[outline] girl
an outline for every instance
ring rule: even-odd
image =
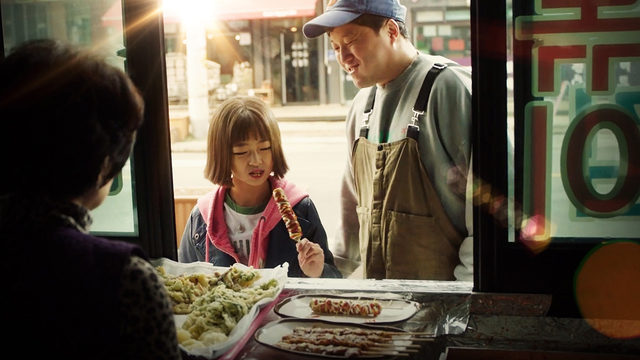
[[[332,254],[328,248],[326,234],[314,205],[306,192],[283,178],[288,169],[281,145],[279,128],[274,116],[264,101],[256,97],[239,96],[227,100],[217,107],[213,115],[208,135],[208,148],[205,175],[211,182],[217,185],[214,190],[200,198],[191,213],[183,234],[178,256],[180,262],[208,261],[217,266],[229,266],[237,262],[256,268],[273,268],[285,262],[290,263],[288,277],[321,277],[342,278],[341,274],[335,266]],[[273,188],[283,188],[303,230],[303,239],[297,243],[291,239],[272,196]]]

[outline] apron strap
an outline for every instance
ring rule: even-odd
[[[370,91],[366,106],[365,105],[363,124],[360,130],[360,137],[368,138],[369,126],[369,118],[372,112],[375,99],[376,89],[377,91],[377,85],[374,84]]]
[[[419,116],[423,115],[426,110],[430,93],[437,75],[443,70],[447,68],[447,64],[435,63],[427,74],[424,80],[412,111],[413,111],[413,117],[411,118],[411,122],[407,127],[407,137],[413,138],[416,142],[418,141],[419,127],[417,124],[419,120]],[[436,126],[439,135],[439,127]]]
[[[427,106],[430,93],[437,75],[443,70],[447,68],[447,64],[435,63],[427,74],[424,80],[414,106],[412,110],[414,114],[409,125],[407,127],[407,137],[413,138],[416,142],[418,141],[419,127],[417,124],[420,116],[424,114]],[[377,85],[374,85],[370,91],[363,115],[364,116],[363,123],[360,129],[360,137],[368,138],[369,128],[369,118],[372,113],[376,95]],[[441,138],[439,126],[435,126],[438,132],[438,136]]]

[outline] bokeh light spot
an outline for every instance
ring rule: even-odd
[[[574,292],[577,303],[583,317],[594,329],[611,338],[624,339],[640,337],[640,307],[638,303],[640,296],[640,244],[633,241],[619,240],[604,243],[593,249],[583,260],[575,275],[574,282]]]

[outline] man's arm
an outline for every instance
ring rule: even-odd
[[[467,177],[466,192],[465,215],[465,219],[467,227],[467,236],[463,241],[460,247],[459,252],[460,263],[454,270],[454,275],[458,281],[473,281],[474,264],[473,249],[473,175],[472,171],[469,171]],[[470,162],[470,170],[472,167],[472,162]]]
[[[359,233],[359,223],[356,210],[357,200],[355,193],[354,182],[351,165],[351,161],[347,161],[341,189],[341,215],[335,240],[335,250],[334,252],[336,264],[346,277],[350,274],[354,272],[356,268],[360,266]]]
[[[341,187],[341,214],[335,237],[333,253],[337,267],[341,270],[343,276],[348,277],[360,266],[359,233],[359,223],[356,211],[357,203],[352,162],[352,155],[354,140],[355,142],[357,117],[352,104],[346,120],[347,160],[345,166]]]

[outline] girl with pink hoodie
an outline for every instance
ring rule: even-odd
[[[336,268],[332,254],[328,247],[326,234],[314,205],[306,192],[284,178],[288,168],[283,152],[278,124],[273,114],[264,101],[256,97],[240,96],[228,99],[215,109],[209,129],[207,159],[204,175],[216,186],[214,190],[200,198],[191,213],[185,228],[178,253],[179,262],[209,261],[214,265],[224,267],[239,263],[256,268],[271,268],[289,262],[289,277],[319,277],[342,278],[340,271]],[[302,229],[302,240],[296,242],[291,239],[272,195],[274,188],[282,188],[290,202]]]

